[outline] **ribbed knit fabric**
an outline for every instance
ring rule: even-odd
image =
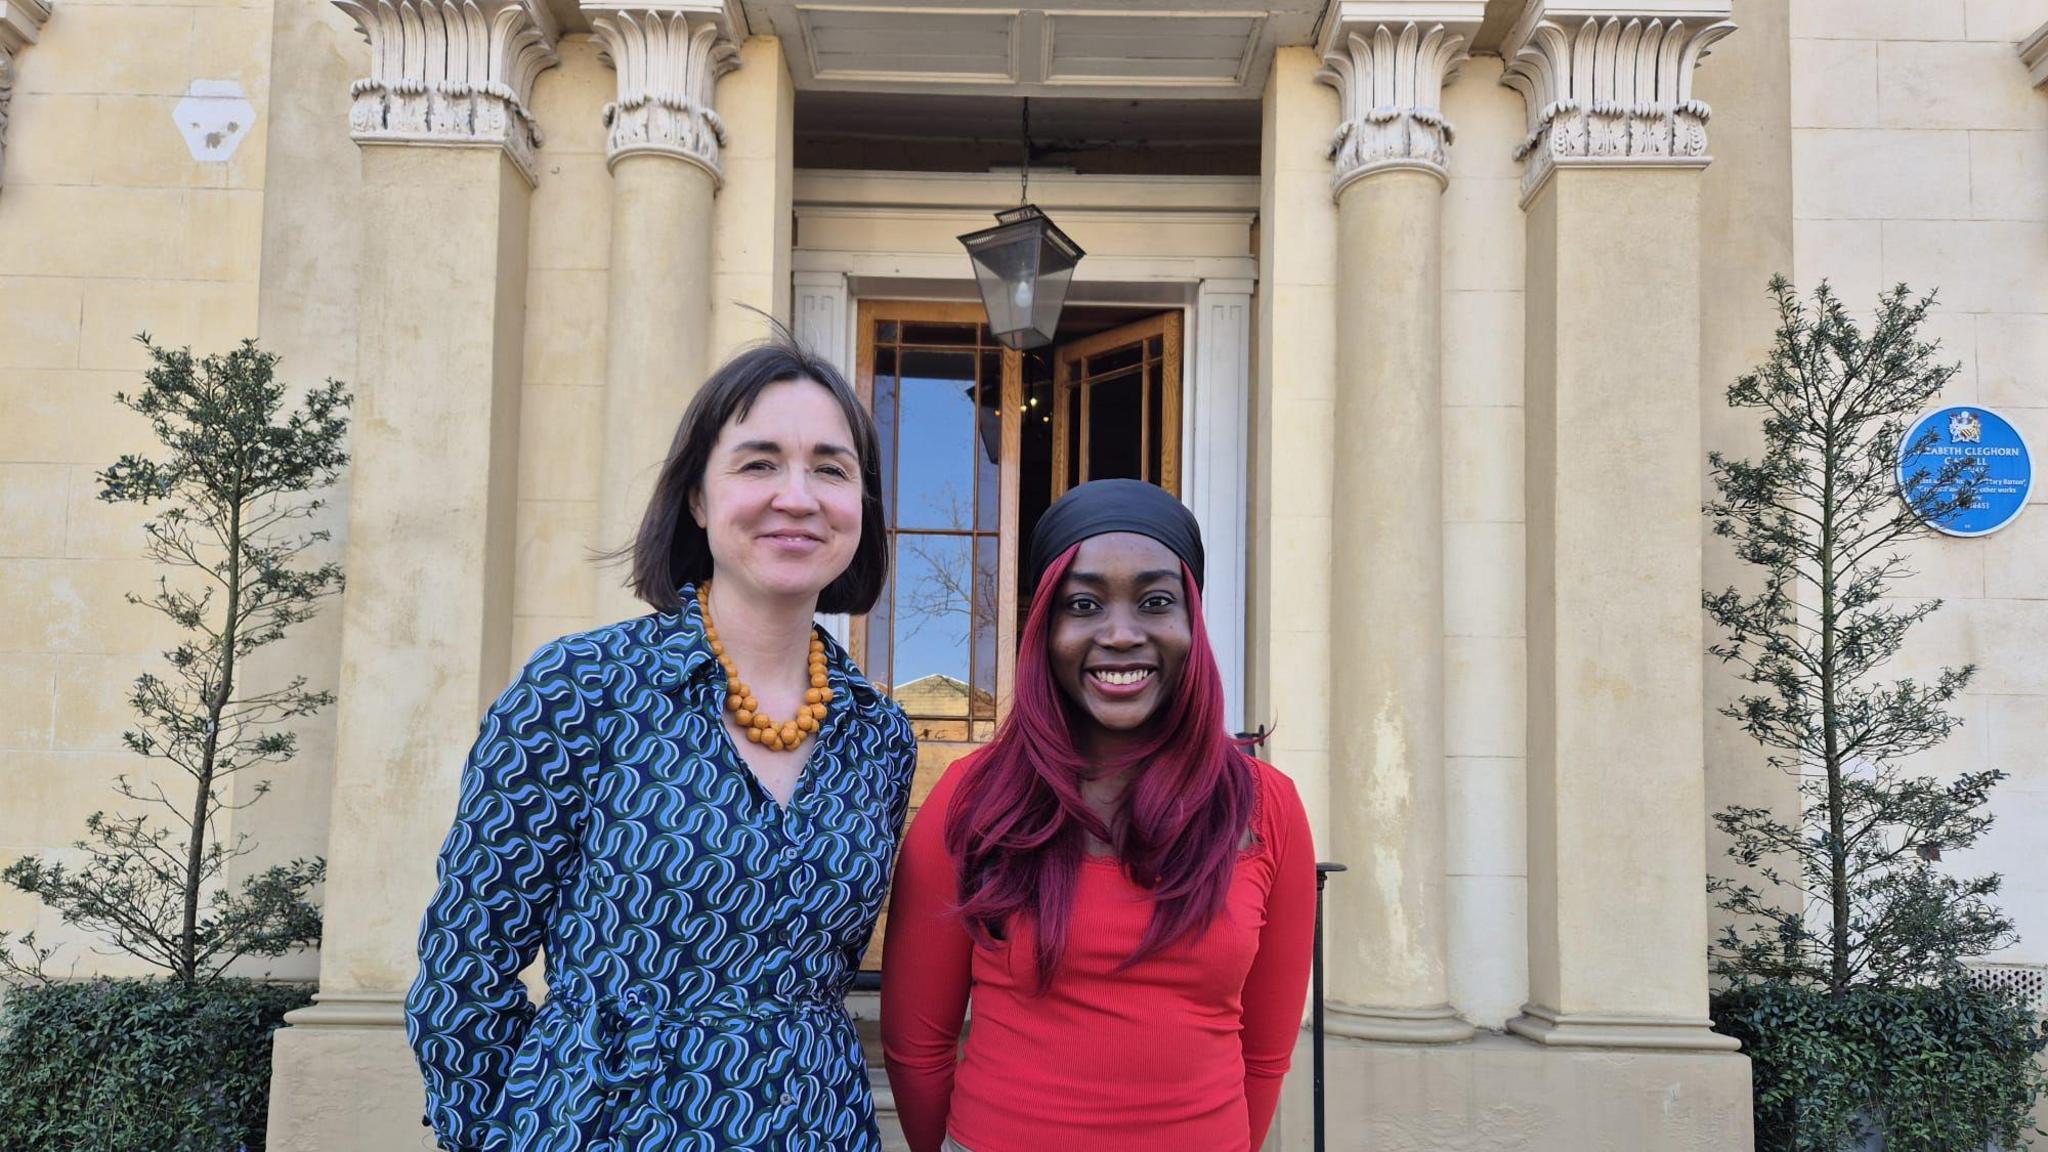
[[[978,755],[957,763],[932,793],[904,839],[888,918],[882,1013],[884,1050],[899,1117],[912,1152],[938,1152],[948,1134],[974,1152],[1243,1152],[1263,1143],[1299,1031],[1313,940],[1314,852],[1305,811],[1289,778],[1260,761],[1253,844],[1239,855],[1225,913],[1202,935],[1119,972],[1149,923],[1153,902],[1111,859],[1088,859],[1078,882],[1065,961],[1045,995],[1038,996],[1028,928],[1007,933],[1015,947],[976,949],[955,913],[958,872],[944,845],[944,823],[957,782],[979,762]],[[970,996],[974,1019],[963,1052],[958,1042]]]

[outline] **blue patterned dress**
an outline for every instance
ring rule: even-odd
[[[881,909],[906,810],[917,748],[908,722],[827,639],[832,704],[788,808],[778,805],[746,768],[721,721],[726,677],[706,644],[693,588],[683,588],[683,608],[560,639],[541,648],[487,714],[463,775],[456,819],[439,857],[439,885],[420,932],[420,972],[407,997],[408,1035],[424,1074],[428,1122],[446,1150],[502,1152],[737,1152],[860,1152],[881,1147],[856,1027],[842,1005]],[[545,945],[548,996],[536,1011],[517,975]]]

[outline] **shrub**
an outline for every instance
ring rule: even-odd
[[[191,985],[178,980],[98,980],[10,988],[0,1009],[0,1152],[241,1152],[263,1148],[271,1071],[271,1034],[286,1013],[311,1001],[310,986],[229,979]]]
[[[1922,987],[1854,987],[1836,996],[1821,988],[1771,981],[1736,986],[1715,997],[1713,1013],[1717,1029],[1740,1039],[1752,1063],[1757,1152],[1840,1152],[1854,1148],[1867,1129],[1883,1131],[1885,1152],[1978,1152],[1989,1147],[2020,1150],[2034,1129],[2031,1106],[2048,1081],[2036,1059],[2048,1046],[2048,1031],[2031,1010],[2003,993],[1958,982]]]

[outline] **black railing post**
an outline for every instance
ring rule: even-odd
[[[1325,1152],[1326,1144],[1323,920],[1324,890],[1329,874],[1347,871],[1346,865],[1321,861],[1316,867],[1316,899],[1312,969],[1313,1113],[1313,1152]]]

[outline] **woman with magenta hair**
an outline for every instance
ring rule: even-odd
[[[898,862],[887,932],[881,1021],[888,1074],[912,1152],[1248,1152],[1265,1140],[1301,1020],[1313,939],[1314,853],[1305,811],[1288,777],[1245,754],[1226,726],[1221,680],[1201,619],[1203,553],[1194,517],[1165,491],[1137,481],[1109,480],[1077,486],[1049,508],[1030,540],[1027,571],[1036,588],[1021,638],[1014,706],[994,741],[948,771],[913,822]],[[970,1000],[974,1019],[964,1047],[958,1042]]]

